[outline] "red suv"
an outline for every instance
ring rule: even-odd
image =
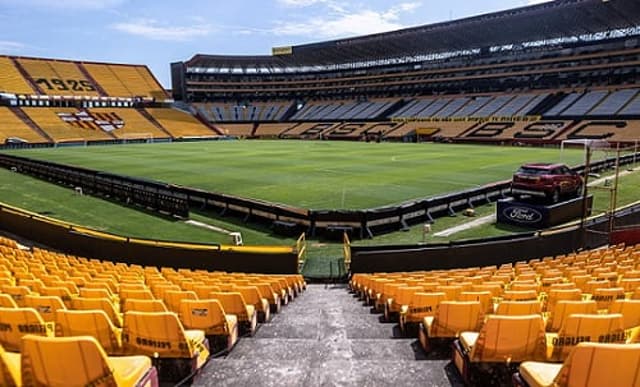
[[[563,164],[539,163],[531,163],[521,166],[513,176],[511,187],[511,194],[516,198],[525,195],[541,197],[545,197],[554,203],[558,202],[562,196],[578,196],[582,193],[583,181],[582,177]]]

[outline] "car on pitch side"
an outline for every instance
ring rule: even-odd
[[[582,177],[564,164],[554,163],[529,163],[521,166],[513,175],[511,186],[511,195],[517,199],[523,196],[528,195],[534,197],[542,197],[547,199],[553,203],[559,202],[562,197],[577,197],[582,193],[583,183]]]

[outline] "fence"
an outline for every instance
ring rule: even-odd
[[[184,217],[190,209],[206,209],[218,211],[220,215],[241,217],[246,222],[267,223],[274,227],[274,231],[290,235],[305,232],[312,237],[318,234],[334,235],[340,240],[344,231],[352,237],[370,238],[377,234],[395,231],[441,216],[453,214],[458,209],[472,207],[476,204],[492,202],[505,196],[510,188],[510,181],[503,181],[459,192],[383,207],[361,210],[310,210],[201,190],[194,188],[125,176],[11,155],[0,155],[0,166],[66,185],[82,187],[83,191],[116,198],[124,202],[137,204]],[[591,173],[613,168],[616,162],[615,157],[590,164]],[[620,158],[620,166],[635,162],[637,154],[628,154]],[[584,170],[584,165],[573,169],[580,173]]]

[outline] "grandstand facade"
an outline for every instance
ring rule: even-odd
[[[604,138],[613,142],[632,142],[639,138],[640,96],[638,84],[640,7],[635,1],[560,0],[461,20],[354,38],[274,49],[272,56],[241,56],[197,55],[186,61],[172,64],[173,98],[190,103],[193,113],[228,134],[249,137],[362,139],[371,134],[391,141],[409,137],[444,138],[462,141],[486,141],[555,142],[577,138]],[[539,28],[542,19],[546,28]]]

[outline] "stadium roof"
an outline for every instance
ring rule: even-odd
[[[353,63],[468,50],[529,42],[544,41],[640,27],[640,0],[557,0],[550,2],[446,22],[351,38],[287,47],[290,54],[253,56],[196,55],[185,63],[188,67],[265,68],[282,68],[296,66],[323,66],[344,63]]]

